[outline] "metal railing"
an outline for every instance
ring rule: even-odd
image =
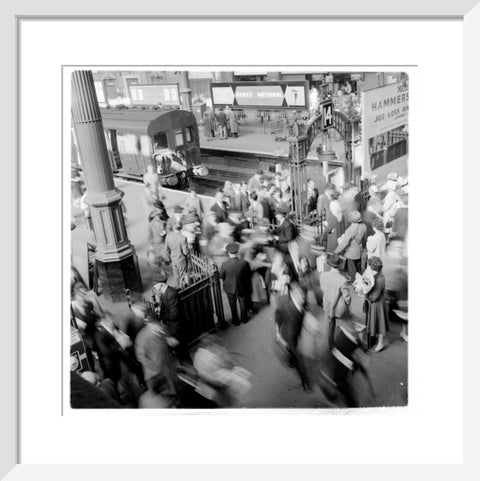
[[[183,317],[185,323],[186,341],[190,343],[194,341],[200,336],[215,329],[225,322],[219,275],[217,266],[211,259],[195,254],[191,254],[188,279],[185,285],[179,292]]]

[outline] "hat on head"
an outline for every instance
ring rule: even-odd
[[[238,252],[239,248],[239,244],[235,242],[230,242],[232,243],[227,244],[226,249],[227,253],[231,254],[235,254]]]
[[[291,209],[285,204],[279,204],[276,209],[276,212],[282,214],[286,214],[290,213]]]
[[[183,212],[183,208],[179,205],[178,205],[174,207],[173,212],[176,213],[181,213]]]
[[[342,266],[343,262],[339,255],[335,254],[332,254],[327,256],[327,264],[334,268],[338,269],[339,268]]]
[[[393,172],[392,172],[387,175],[387,180],[397,181],[399,176],[398,175],[397,173]]]
[[[360,213],[361,212],[356,211],[352,211],[349,216],[349,217],[352,222],[359,223],[362,221],[362,217]]]
[[[369,188],[369,193],[371,194],[375,194],[379,192],[379,191],[378,187],[374,184],[372,184]]]
[[[182,219],[182,225],[192,224],[193,223],[197,222],[197,218],[195,215],[191,214],[186,214]]]
[[[168,278],[166,273],[164,271],[160,271],[159,273],[154,275],[153,280],[154,285],[158,283],[163,283],[167,282]]]

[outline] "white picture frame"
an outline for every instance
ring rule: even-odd
[[[20,72],[18,54],[22,44],[22,25],[30,21],[42,22],[56,17],[57,22],[66,22],[73,18],[87,22],[102,18],[118,23],[123,15],[136,21],[151,20],[153,15],[193,22],[201,22],[210,17],[237,17],[246,22],[267,22],[269,17],[305,19],[320,18],[359,20],[372,17],[377,22],[386,22],[389,18],[406,19],[454,19],[463,21],[463,53],[463,71],[439,77],[436,81],[442,81],[446,78],[463,78],[464,99],[454,99],[463,103],[463,126],[464,134],[463,157],[463,216],[464,222],[463,247],[463,283],[464,305],[459,307],[459,316],[452,323],[464,323],[464,373],[457,373],[473,385],[464,384],[464,426],[458,427],[472,438],[463,440],[463,463],[447,468],[427,469],[425,476],[437,476],[447,473],[450,478],[472,479],[471,473],[478,470],[475,460],[476,448],[473,443],[474,427],[478,425],[475,404],[476,365],[474,342],[479,331],[475,304],[477,279],[474,275],[480,268],[476,251],[475,219],[478,202],[475,197],[480,172],[477,147],[479,102],[474,83],[480,71],[477,49],[480,42],[480,5],[474,0],[427,2],[404,1],[393,4],[376,1],[325,3],[305,2],[301,4],[280,5],[273,1],[263,2],[242,1],[234,5],[218,1],[202,4],[188,0],[180,5],[159,5],[152,2],[136,2],[134,10],[131,5],[111,1],[89,2],[73,5],[46,0],[40,4],[20,1],[2,6],[2,49],[4,53],[4,73],[1,78],[5,109],[2,118],[4,149],[3,177],[5,185],[0,192],[4,215],[1,240],[4,254],[2,285],[4,317],[0,355],[2,387],[0,418],[0,479],[17,480],[42,478],[49,479],[98,479],[105,477],[120,479],[157,475],[183,477],[215,477],[244,478],[253,473],[246,467],[220,466],[216,468],[195,467],[147,466],[109,466],[64,464],[59,458],[57,464],[35,465],[20,463],[21,439],[19,362],[21,350],[22,304],[28,301],[27,291],[20,294],[21,242],[25,242],[20,231],[18,218],[21,183],[21,155],[19,134],[21,119],[19,114]],[[275,476],[299,476],[315,475],[343,477],[358,476],[362,478],[405,477],[404,468],[392,473],[390,466],[362,467],[335,466],[309,467],[276,467]],[[32,290],[41,284],[42,273],[36,272],[32,265]],[[453,219],[449,219],[447,232],[460,236]],[[458,178],[452,190],[457,202],[462,192]],[[452,255],[448,255],[448,262],[462,262],[451,248]],[[31,207],[38,215],[45,206],[40,203]],[[39,55],[50,55],[42,49],[42,39],[38,38]],[[46,442],[56,433],[45,433]],[[439,390],[448,389],[449,378]],[[243,463],[242,453],[238,453],[238,464]],[[39,322],[47,322],[44,314],[39,316]],[[256,476],[260,467],[250,466]],[[441,208],[437,199],[431,208]],[[278,463],[286,462],[279,452]],[[427,192],[438,192],[427,185]],[[450,91],[452,87],[450,81],[445,88]],[[312,459],[312,463],[325,462]],[[429,324],[435,320],[425,319]],[[40,369],[39,374],[47,374]]]

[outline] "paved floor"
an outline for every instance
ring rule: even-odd
[[[247,324],[230,328],[219,333],[226,346],[233,354],[239,364],[252,372],[253,387],[241,404],[242,407],[268,407],[283,408],[329,407],[330,405],[318,389],[308,394],[302,390],[296,372],[283,366],[277,358],[273,346],[273,309],[267,305]],[[392,406],[405,405],[407,401],[407,383],[408,377],[407,360],[407,344],[398,337],[400,326],[394,324],[387,337],[390,346],[381,353],[370,355],[370,369],[376,391],[376,398],[372,398],[361,378],[355,379],[358,391],[358,397],[362,406]],[[147,238],[147,212],[142,200],[143,187],[139,184],[130,182],[117,181],[117,185],[125,192],[124,200],[127,210],[126,219],[128,236],[135,247],[139,260],[139,264],[146,295],[150,292],[153,270],[146,262]],[[72,258],[74,264],[84,276],[87,268],[86,251],[86,242],[91,235],[86,229],[80,209],[74,207],[72,212],[77,226],[72,232]],[[178,191],[168,191],[166,202],[167,210],[182,201],[186,194]],[[321,321],[324,327],[323,313],[311,295],[310,305],[313,312]],[[121,317],[127,308],[126,302],[108,307]],[[362,318],[361,299],[355,298],[353,304],[353,312],[357,317]],[[321,360],[310,366],[314,377],[321,364]],[[227,320],[230,316],[228,306],[225,305]]]

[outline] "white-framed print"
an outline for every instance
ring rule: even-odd
[[[408,2],[388,8],[378,2],[348,2],[341,5],[282,6],[265,4],[250,12],[247,5],[193,5],[186,19],[170,7],[149,18],[143,6],[126,8],[105,3],[69,13],[64,6],[41,12],[23,4],[8,7],[2,21],[6,25],[3,46],[10,60],[2,78],[5,94],[5,190],[0,188],[5,215],[2,240],[5,270],[2,284],[5,300],[4,347],[0,352],[5,406],[2,402],[0,473],[10,479],[50,478],[115,476],[120,479],[133,476],[168,475],[167,467],[132,466],[151,464],[465,464],[451,469],[451,475],[467,477],[469,443],[462,441],[471,419],[463,403],[473,398],[465,393],[475,378],[472,361],[476,294],[475,278],[464,277],[478,268],[473,228],[477,203],[475,196],[478,168],[475,161],[478,58],[474,55],[480,23],[480,8],[473,2],[439,2],[430,7]],[[410,335],[408,408],[344,414],[276,411],[271,410],[169,415],[152,413],[72,412],[61,388],[65,373],[61,349],[61,284],[62,244],[70,239],[62,230],[62,161],[61,138],[62,116],[62,70],[72,65],[87,68],[102,65],[157,65],[260,66],[308,66],[369,69],[404,68],[410,75],[411,143],[409,186],[415,207],[410,220],[414,234],[409,247],[411,268],[415,273],[411,282],[411,310],[416,314]],[[321,466],[321,475],[385,476],[388,466],[346,471],[339,467]],[[245,476],[245,468],[225,466],[224,476]],[[293,475],[295,468],[286,466],[283,474]],[[107,468],[97,464],[131,465]],[[209,476],[209,472],[198,471],[196,476]],[[16,34],[16,52],[11,42]]]

